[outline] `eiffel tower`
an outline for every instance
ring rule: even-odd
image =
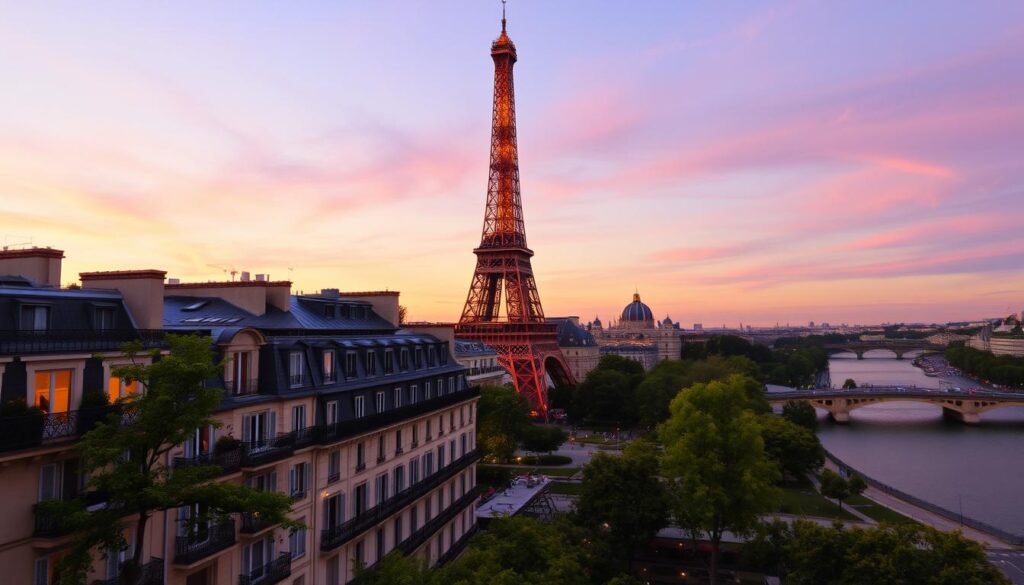
[[[457,337],[482,341],[496,350],[500,364],[511,373],[517,391],[527,398],[534,415],[548,418],[547,377],[560,384],[574,385],[575,381],[558,346],[557,324],[546,323],[530,260],[534,253],[527,246],[520,191],[513,77],[513,66],[517,60],[516,48],[506,32],[504,9],[500,36],[492,43],[491,53],[495,68],[493,114],[487,202],[480,245],[474,251],[477,261],[464,309],[456,329]]]

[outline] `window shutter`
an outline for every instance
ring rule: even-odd
[[[273,441],[276,437],[276,412],[272,411],[269,414],[268,442]]]
[[[288,493],[293,495],[296,491],[296,468],[292,467],[289,471],[289,476]]]
[[[311,491],[312,482],[311,477],[311,465],[303,465],[304,478],[303,479],[303,486],[306,491]]]
[[[242,560],[243,574],[247,575],[252,572],[251,561],[251,546],[243,546],[242,551]]]
[[[39,501],[47,501],[56,499],[57,495],[55,491],[57,468],[55,464],[47,464],[40,467],[40,480]]]
[[[252,439],[251,434],[251,427],[252,415],[243,415],[242,432],[242,442],[247,443],[251,442]]]
[[[35,566],[34,585],[48,585],[49,581],[49,573],[48,558],[44,557],[35,560]]]
[[[277,492],[277,473],[278,472],[274,471],[270,473],[270,492]]]

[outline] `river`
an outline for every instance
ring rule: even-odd
[[[910,402],[892,402],[860,408],[852,412],[850,425],[835,424],[822,414],[818,433],[824,446],[851,466],[878,480],[940,506],[1015,533],[1024,534],[1024,437],[1024,407],[1007,407],[983,414],[981,424],[971,426],[943,419],[940,407]],[[859,384],[919,386],[937,388],[952,385],[966,386],[963,380],[945,380],[926,376],[909,360],[896,360],[888,352],[868,353],[862,361],[853,354],[837,354],[829,360],[832,383],[838,387],[849,377]]]

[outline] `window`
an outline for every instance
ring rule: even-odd
[[[294,464],[289,472],[289,496],[296,498],[304,498],[309,490],[311,467],[305,462]]]
[[[242,395],[256,393],[256,381],[252,375],[252,369],[253,359],[252,352],[248,351],[233,352],[230,365],[232,378],[229,384],[231,392],[236,395]]]
[[[410,404],[416,404],[419,400],[419,389],[417,385],[410,385]]]
[[[432,509],[432,500],[428,497],[424,499],[424,518],[425,522],[429,522],[433,516]]]
[[[423,367],[423,361],[422,348],[417,346],[414,350],[414,357],[415,365],[418,369]]]
[[[365,396],[355,396],[353,409],[355,418],[360,418],[365,416]]]
[[[365,482],[355,487],[355,514],[358,516],[366,512],[368,506],[367,497],[367,487]]]
[[[410,510],[410,531],[415,532],[419,528],[418,523],[418,507],[415,505],[413,505]]]
[[[406,348],[402,348],[400,351],[400,355],[399,364],[401,369],[404,370],[408,369],[409,365],[409,350]]]
[[[438,378],[437,381],[437,386],[436,390],[439,397],[444,395],[444,379],[442,378]]]
[[[419,445],[418,436],[418,431],[419,425],[415,423],[412,427],[412,436],[411,447],[415,447]]]
[[[304,556],[306,552],[306,528],[302,527],[290,531],[289,538],[289,546],[291,554],[291,558],[294,559]],[[304,523],[306,518],[301,518],[299,521]]]
[[[35,373],[35,386],[34,405],[48,414],[68,412],[69,408],[70,391],[72,380],[72,370],[67,369],[39,371]]]
[[[339,420],[339,404],[337,400],[327,402],[325,420],[326,424],[336,424]],[[358,407],[361,402],[361,397],[356,397],[356,409],[358,412]],[[359,413],[357,416],[361,416]]]
[[[403,453],[403,446],[402,448],[403,443],[402,430],[400,429],[395,431],[395,454],[397,455]]]
[[[365,469],[365,448],[364,443],[361,442],[356,445],[356,470],[359,471]]]
[[[340,450],[335,450],[330,453],[328,457],[328,476],[327,481],[330,483],[340,480],[340,468],[341,466],[340,461],[341,455]]]
[[[276,436],[276,413],[272,411],[264,411],[243,416],[242,441],[248,444],[250,448],[257,449],[269,447],[271,439]]]
[[[427,418],[426,423],[425,437],[427,441],[432,440],[432,420]]]
[[[195,430],[189,438],[183,443],[183,456],[187,458],[194,459],[202,457],[211,453],[214,442],[215,429],[211,426],[204,426]]]
[[[113,307],[96,307],[94,314],[94,328],[98,331],[108,331],[114,329],[114,317],[115,315]]]
[[[378,506],[389,498],[388,483],[388,475],[385,473],[377,476],[375,480],[375,505]]]
[[[49,585],[50,583],[49,566],[48,557],[43,557],[35,560],[34,565],[34,578],[33,585]]]
[[[325,384],[336,382],[336,355],[334,351],[329,350],[323,352],[323,380]]]
[[[419,478],[419,459],[412,459],[409,463],[409,469],[410,485],[418,484]]]
[[[378,528],[376,535],[376,560],[378,561],[382,559],[384,555],[385,549],[385,533],[383,528]]]
[[[461,407],[459,410],[459,424],[460,428],[464,426],[465,424],[465,407]]]
[[[324,500],[324,519],[325,527],[329,530],[341,525],[344,521],[344,494],[334,494]]]
[[[40,468],[39,490],[38,501],[42,502],[61,499],[62,492],[63,466],[63,462],[43,465]]]
[[[49,322],[49,307],[41,306],[23,306],[21,309],[20,330],[25,331],[47,331]]]
[[[452,438],[449,443],[449,449],[448,453],[449,457],[449,463],[454,462],[456,455],[456,443],[454,438]]]
[[[253,476],[245,480],[245,484],[249,487],[255,490],[265,492],[277,492],[277,475],[276,471],[270,471],[272,472]]]
[[[402,492],[405,488],[405,467],[400,465],[395,468],[393,472],[394,480],[394,492],[396,495]]]
[[[108,382],[108,398],[110,403],[116,402],[120,399],[137,394],[139,389],[140,383],[136,380],[129,381],[115,376],[111,376]]]
[[[402,519],[400,515],[394,520],[394,545],[396,546],[403,541],[403,534]]]
[[[445,466],[445,446],[446,445],[442,444],[437,447],[437,451],[438,459],[437,464],[439,469]]]
[[[297,405],[292,407],[291,413],[292,427],[292,431],[303,431],[306,427],[306,414],[305,405]]]
[[[442,347],[442,350],[440,354],[440,364],[445,366],[448,362],[448,353],[446,345]]]
[[[427,453],[422,456],[423,462],[423,469],[424,477],[428,477],[433,474],[434,469],[433,464],[434,464],[433,453]]]
[[[439,437],[443,436],[444,432],[444,430],[443,415],[439,415],[438,418],[438,427],[437,431],[438,437]]]
[[[275,557],[275,541],[272,535],[267,536],[248,545],[243,546],[242,551],[242,571],[243,575],[248,575],[251,581],[255,581],[261,578],[265,575],[267,568],[267,564]]]
[[[430,400],[431,398],[431,383],[427,380],[425,383],[424,381],[425,396],[425,400]]]
[[[392,350],[385,350],[384,355],[384,374],[392,374],[394,370],[394,358]]]
[[[356,545],[353,557],[354,564],[359,567],[365,566],[365,547],[364,540],[360,540]]]
[[[454,415],[454,411],[450,411],[449,414],[449,430],[454,432],[455,428]]]
[[[376,412],[381,413],[385,411],[386,407],[386,399],[385,392],[379,390],[376,394]]]
[[[393,407],[398,408],[402,406],[402,391],[401,387],[396,387],[393,392]]]
[[[466,455],[467,451],[467,437],[466,433],[462,433],[460,437],[460,455],[462,456]]]
[[[436,349],[432,346],[428,348],[428,366],[433,367],[436,362]]]
[[[356,369],[356,361],[357,357],[354,352],[347,352],[345,355],[346,362],[345,365],[345,375],[350,378],[354,378],[357,374]]]
[[[448,392],[449,394],[454,393],[455,389],[455,379],[453,376],[449,376],[448,379]]]
[[[291,387],[303,386],[304,360],[304,356],[302,352],[295,351],[289,354],[289,382]]]
[[[368,350],[366,354],[366,376],[372,376],[376,375],[376,353],[372,350]]]
[[[386,445],[385,437],[382,435],[378,437],[377,462],[380,463],[386,460],[385,448],[385,443]]]

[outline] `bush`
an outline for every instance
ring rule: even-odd
[[[479,484],[497,487],[503,487],[512,479],[513,473],[513,469],[503,467],[489,466],[482,465],[477,467],[477,481]]]
[[[225,453],[239,448],[241,444],[240,440],[230,435],[226,435],[218,438],[215,444],[215,453]]]
[[[571,464],[573,461],[571,457],[559,455],[542,455],[538,456],[526,456],[522,457],[520,463],[526,465],[559,466]]]
[[[0,450],[20,448],[41,444],[44,421],[44,413],[37,407],[28,405],[24,399],[15,399],[4,403],[0,409],[0,418],[3,422],[0,426],[3,430],[0,434]]]

